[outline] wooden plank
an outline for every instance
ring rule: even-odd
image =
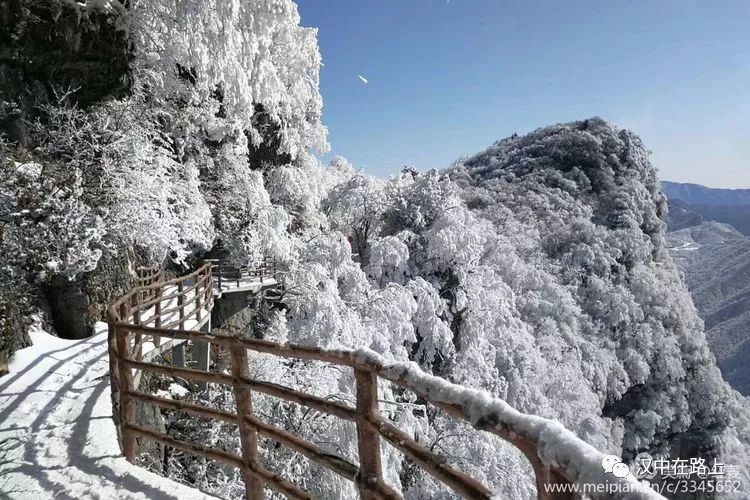
[[[253,417],[251,391],[247,384],[243,384],[243,378],[249,378],[249,371],[247,351],[243,347],[233,346],[230,350],[230,356],[233,387],[237,414],[240,418],[239,425],[242,453],[244,478],[247,500],[260,500],[263,495],[263,483],[252,474],[252,468],[258,464],[257,433],[256,428],[248,425],[247,420]]]
[[[321,349],[321,348],[288,344],[280,344],[270,341],[261,339],[241,338],[225,334],[207,333],[191,330],[158,328],[143,326],[123,325],[145,334],[160,335],[177,339],[195,341],[202,341],[229,347],[238,342],[246,348],[258,352],[267,353],[282,357],[327,362],[345,366],[356,367],[367,371],[373,369],[357,361],[356,357],[351,351]]]
[[[252,390],[282,399],[300,404],[331,415],[350,421],[355,421],[356,417],[356,410],[340,403],[339,403],[303,393],[277,384],[249,379],[243,379],[243,382],[249,385]]]
[[[241,469],[243,465],[242,459],[234,454],[221,450],[209,448],[199,444],[186,442],[169,437],[137,425],[130,425],[127,430],[133,434],[186,452],[198,455],[211,460]],[[295,500],[312,500],[313,496],[284,479],[260,466],[255,466],[250,471],[253,476],[263,481],[271,488]]]
[[[252,390],[297,403],[346,420],[354,421],[356,417],[355,409],[339,403],[303,393],[274,383],[259,381],[248,378],[243,378],[243,383],[247,384]],[[158,364],[128,360],[122,361],[130,368],[142,370],[169,376],[212,383],[217,383],[225,385],[233,385],[232,377],[224,374]]]
[[[242,468],[242,462],[241,458],[231,453],[197,444],[175,439],[146,428],[130,423],[127,427],[128,432],[132,434],[190,453],[195,454],[220,463],[238,468]]]
[[[162,326],[162,303],[163,287],[159,286],[156,291],[156,299],[157,301],[154,306],[154,310],[156,318],[154,326],[158,328]],[[158,347],[159,343],[159,337],[156,335],[154,344]]]
[[[187,306],[197,301],[197,295],[194,295],[190,298],[186,298],[189,291],[195,289],[192,287],[189,289],[184,289],[178,297],[178,301],[177,305],[166,309],[162,310],[162,315],[167,315],[177,311],[182,311],[184,316],[184,311]]]
[[[133,369],[137,369],[174,377],[180,377],[185,379],[213,383],[228,385],[232,385],[232,377],[220,373],[208,372],[186,368],[181,368],[172,366],[143,362],[132,360],[121,360],[121,364]]]
[[[202,299],[202,290],[201,286],[203,282],[203,278],[196,279],[196,283],[193,300],[194,300],[196,304],[195,308],[197,320],[200,321],[202,316],[202,311],[201,307]]]
[[[135,406],[133,401],[128,394],[135,390],[135,386],[131,369],[127,364],[130,354],[129,340],[131,335],[128,331],[119,331],[119,327],[116,327],[115,334],[117,347],[119,379],[119,401],[121,437],[123,453],[126,459],[130,462],[134,462],[135,458],[136,445],[135,436],[129,429],[129,425],[135,422]]]
[[[131,310],[133,310],[133,324],[140,325],[141,321],[141,315],[140,306],[138,300],[138,294],[132,295],[132,305]],[[141,332],[135,332],[135,341],[133,354],[136,360],[141,360],[143,352],[142,349],[143,340]]]
[[[251,470],[251,472],[268,486],[278,492],[293,500],[313,500],[314,497],[308,493],[282,477],[266,469],[256,465]]]
[[[177,283],[178,291],[178,296],[177,300],[179,313],[179,327],[181,330],[184,329],[184,320],[185,314],[183,301],[184,303],[183,288],[183,282]]]
[[[133,391],[128,394],[132,399],[146,403],[152,404],[163,408],[178,411],[182,411],[186,413],[200,417],[214,419],[232,423],[238,423],[238,415],[225,411],[211,408],[182,401],[164,398],[136,391]]]
[[[160,285],[164,286],[175,285],[179,283],[183,283],[201,275],[205,272],[206,267],[210,266],[210,264],[206,264],[192,273],[176,278],[170,280],[162,281]],[[116,311],[122,303],[130,301],[132,295],[148,287],[135,287],[127,294],[121,297],[113,303],[110,307]]]
[[[107,312],[108,334],[109,375],[110,375],[111,396],[113,408],[113,419],[118,432],[118,438],[122,441],[120,433],[120,414],[119,410],[120,406],[120,397],[121,385],[119,367],[119,357],[117,349],[117,335],[116,324],[117,318],[112,315],[110,311]]]
[[[376,493],[379,483],[383,483],[379,433],[368,424],[369,420],[376,417],[378,412],[377,378],[374,374],[355,369],[356,391],[356,421],[358,441],[358,448],[360,467],[359,474],[356,481],[360,497],[365,500],[374,500],[379,497]]]
[[[504,424],[488,419],[482,419],[474,423],[458,404],[431,400],[429,395],[413,387],[407,382],[398,377],[391,374],[379,367],[379,376],[399,386],[409,390],[445,412],[452,417],[468,422],[476,429],[492,433],[500,437],[520,450],[530,462],[535,474],[539,500],[553,498],[545,493],[545,484],[575,484],[575,479],[566,476],[566,472],[562,469],[545,467],[538,455],[536,442]],[[557,493],[556,500],[563,499],[574,499],[575,495],[569,494]]]
[[[167,324],[162,327],[169,331],[170,328],[174,328],[178,327],[180,322],[185,322],[191,319],[193,315],[194,311],[192,311],[186,316],[181,319],[177,319]],[[210,316],[205,316],[201,321],[194,325],[191,327],[199,329],[204,327],[203,326],[210,322]],[[200,331],[198,330],[192,330],[195,331]],[[180,340],[179,338],[175,340]]]

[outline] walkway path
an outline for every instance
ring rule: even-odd
[[[29,332],[34,346],[16,352],[9,366],[10,374],[0,378],[0,498],[37,499],[60,498],[91,499],[185,499],[197,500],[214,498],[130,464],[122,457],[112,416],[107,345],[107,324],[97,323],[95,336],[82,340],[66,340],[55,337],[35,327]],[[222,292],[234,291],[232,282],[224,282]],[[254,288],[256,284],[243,281],[241,289]],[[262,285],[270,284],[267,277]]]
[[[108,369],[106,323],[97,323],[97,335],[88,339],[73,341],[60,339],[35,328],[29,333],[35,345],[17,352],[10,365],[10,374],[0,378],[0,441],[7,454],[0,459],[0,497],[45,499],[50,498],[145,499],[202,499],[213,498],[130,464],[122,457],[113,420]]]

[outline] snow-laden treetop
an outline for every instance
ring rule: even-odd
[[[152,92],[164,99],[183,98],[194,104],[218,106],[216,99],[221,102],[221,113],[250,133],[251,140],[256,146],[268,139],[266,127],[271,127],[278,140],[277,151],[295,158],[306,149],[328,150],[327,132],[320,122],[323,102],[319,92],[319,74],[321,58],[317,43],[317,29],[301,27],[297,6],[292,0],[236,0],[202,1],[134,0],[126,7],[118,0],[88,0],[84,2],[61,0],[61,5],[78,9],[82,18],[93,12],[105,12],[118,17],[114,25],[127,32],[135,57],[135,71]],[[257,114],[262,112],[269,120],[258,121]]]

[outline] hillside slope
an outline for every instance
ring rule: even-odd
[[[750,189],[727,189],[711,188],[697,184],[662,181],[661,186],[668,199],[678,199],[691,204],[717,206],[746,205],[750,205]]]
[[[716,189],[694,184],[684,184],[662,181],[661,186],[669,201],[670,211],[669,223],[671,232],[699,224],[705,220],[719,222],[728,224],[746,235],[750,235],[750,189]]]
[[[744,236],[729,226],[713,222],[707,222],[700,225],[670,233],[669,238],[672,253],[677,264],[683,272],[697,308],[705,322],[706,334],[710,346],[716,357],[725,379],[735,388],[746,395],[750,394],[750,334],[747,329],[750,324],[750,238]]]

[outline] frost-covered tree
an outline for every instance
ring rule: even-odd
[[[317,44],[316,30],[301,27],[296,5],[290,0],[269,0],[204,2],[196,0],[181,2],[143,0],[131,2],[127,20],[138,59],[146,80],[159,98],[172,99],[179,95],[193,104],[217,99],[221,102],[220,113],[231,123],[238,123],[248,134],[251,144],[256,148],[270,142],[276,155],[285,155],[294,160],[310,148],[327,149],[326,131],[320,122],[322,100],[319,91],[319,71],[321,59]]]
[[[642,144],[636,136],[595,119],[543,129],[496,143],[484,153],[461,161],[443,173],[407,174],[378,184],[357,173],[333,188],[323,204],[330,224],[322,234],[300,246],[287,278],[285,340],[325,346],[369,347],[393,359],[410,359],[455,382],[491,392],[524,411],[558,419],[599,449],[629,458],[644,450],[658,456],[723,456],[726,461],[745,462],[736,455],[747,432],[740,402],[723,381],[706,346],[701,324],[664,246],[665,201]],[[403,395],[387,393],[399,410],[395,419],[416,422],[409,432],[449,454],[452,461],[511,496],[528,496],[533,483],[507,479],[529,476],[527,466],[514,450],[467,430],[437,413],[413,409]],[[399,484],[412,497],[434,496],[440,489],[406,462],[395,460]],[[353,221],[367,220],[369,259],[364,264],[346,248]],[[361,199],[380,199],[378,208],[364,212]]]
[[[117,1],[60,2],[90,23],[103,15],[128,42],[128,92],[71,105],[65,96],[37,116],[23,118],[31,133],[1,150],[0,221],[3,225],[2,278],[7,281],[44,280],[47,272],[74,279],[98,269],[107,251],[137,248],[151,261],[190,262],[220,241],[237,263],[255,263],[264,255],[276,256],[283,265],[281,301],[259,308],[249,335],[324,347],[373,349],[387,360],[416,361],[424,370],[503,399],[522,411],[557,419],[597,448],[630,459],[643,450],[658,456],[718,456],[747,472],[748,426],[746,405],[723,382],[705,342],[702,325],[664,245],[665,201],[643,145],[635,135],[596,119],[549,127],[503,140],[439,173],[408,170],[389,180],[372,179],[339,158],[324,168],[309,150],[326,148],[318,83],[320,60],[314,30],[304,29],[292,0],[131,1],[127,9]],[[509,498],[526,498],[534,493],[531,471],[521,455],[492,436],[476,433],[426,406],[405,392],[382,386],[382,412],[417,439]],[[348,425],[269,398],[257,398],[258,415],[335,453],[356,458],[356,442]],[[351,404],[353,394],[351,374],[319,364],[280,362],[261,357],[251,360],[255,375]],[[320,496],[354,497],[351,486],[265,440],[261,452],[267,467],[302,481],[302,485]],[[238,474],[175,454],[161,471],[225,495],[240,491]],[[391,448],[385,447],[386,478],[409,498],[435,498],[446,492]],[[236,450],[237,434],[226,426],[190,425],[174,420],[171,432]],[[231,407],[226,390],[198,395],[204,403]]]
[[[121,289],[110,282],[113,267],[126,276],[140,262],[185,264],[203,256],[218,243],[223,243],[238,264],[252,264],[269,255],[282,259],[294,250],[288,231],[320,226],[318,203],[301,202],[300,209],[272,202],[309,192],[306,174],[319,172],[309,150],[326,150],[326,129],[320,124],[321,100],[317,84],[321,62],[314,30],[301,27],[295,3],[289,1],[151,2],[110,0],[79,2],[56,0],[43,5],[29,0],[20,0],[0,22],[13,33],[2,39],[12,47],[12,64],[0,60],[0,132],[10,144],[3,151],[2,217],[8,219],[2,261],[30,272],[28,290],[38,292],[37,285],[67,290],[45,293],[64,297],[79,296],[77,303],[97,302],[98,313]],[[33,81],[44,91],[28,93],[6,84],[14,78]],[[71,74],[66,63],[82,59],[82,74]],[[46,61],[50,68],[41,70],[35,60]],[[111,92],[102,91],[108,78]],[[82,281],[94,283],[91,290]]]

